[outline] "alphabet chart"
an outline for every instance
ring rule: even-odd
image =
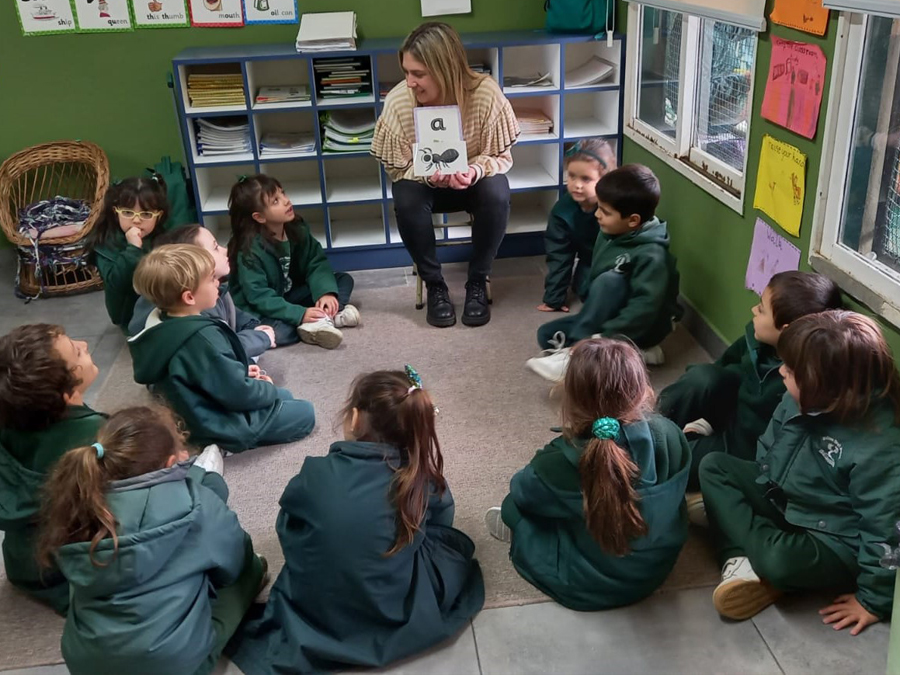
[[[43,35],[56,33],[75,32],[76,26],[72,8],[68,0],[16,0],[16,8],[24,35]]]

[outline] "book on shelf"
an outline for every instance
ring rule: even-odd
[[[611,76],[615,70],[616,65],[596,55],[594,55],[584,63],[571,71],[565,72],[565,81],[566,87],[579,87],[595,85]]]
[[[356,49],[357,29],[355,12],[346,11],[344,12],[329,12],[307,13],[302,14],[296,42],[297,52],[339,51]]]
[[[194,107],[206,107],[232,105],[245,105],[245,100],[242,75],[225,73],[219,74],[214,73],[206,74],[193,73],[188,75],[187,82],[187,91],[190,105]]]
[[[352,109],[350,110],[337,110],[323,112],[320,117],[322,124],[323,150],[331,152],[357,152],[370,150],[373,138],[376,120],[372,111],[364,109]]]
[[[198,155],[203,156],[218,156],[251,152],[249,124],[246,117],[237,117],[233,118],[216,118],[215,122],[205,119],[195,119],[196,129],[196,144]]]
[[[268,132],[261,135],[259,147],[261,157],[300,154],[311,154],[315,152],[316,145],[314,135],[308,132]]]
[[[260,87],[255,99],[256,104],[264,104],[288,102],[302,102],[310,100],[310,94],[308,85],[294,85],[290,86],[272,86]]]
[[[522,134],[529,135],[538,135],[551,133],[553,128],[553,121],[548,115],[539,109],[514,106],[513,110],[519,123]]]
[[[372,81],[368,58],[354,57],[318,59],[313,62],[317,94],[324,99],[360,96],[366,96],[372,93]]]
[[[504,87],[516,88],[525,87],[539,87],[552,88],[554,85],[550,72],[545,74],[539,73],[528,76],[516,76],[508,75],[504,76],[503,81]]]

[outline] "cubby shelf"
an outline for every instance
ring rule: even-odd
[[[348,153],[323,152],[319,112],[330,109],[367,108],[380,115],[383,87],[404,80],[396,55],[402,38],[362,40],[357,51],[324,54],[297,53],[292,44],[187,49],[172,60],[179,120],[188,165],[201,220],[214,226],[221,241],[228,238],[227,202],[231,187],[240,176],[261,172],[277,177],[337,269],[358,269],[410,264],[396,225],[389,177],[367,150]],[[503,250],[516,255],[541,253],[548,214],[564,186],[562,164],[564,145],[583,137],[603,136],[621,153],[624,36],[616,35],[611,46],[584,35],[552,34],[531,31],[463,34],[469,62],[482,65],[502,87],[515,110],[541,110],[552,122],[550,133],[522,134],[512,149],[514,164],[508,175],[512,193],[510,217]],[[325,57],[365,57],[371,62],[372,94],[344,99],[325,99],[315,90],[313,61]],[[252,152],[207,157],[197,154],[194,119],[236,116],[248,117]],[[187,86],[187,76],[197,73],[241,74],[245,104],[208,107],[191,106]],[[315,137],[315,150],[285,154],[260,154],[260,141],[265,133],[301,132]],[[463,214],[436,214],[435,235],[440,241],[468,240],[472,234]],[[575,86],[567,82],[567,76],[596,57],[612,68],[601,81]],[[305,87],[310,100],[256,103],[260,87]],[[531,78],[546,75],[552,86],[504,87],[504,78]]]

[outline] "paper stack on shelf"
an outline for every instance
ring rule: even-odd
[[[486,74],[490,75],[492,71],[490,66],[486,64],[478,62],[470,62],[468,65],[474,72],[482,74]]]
[[[538,135],[551,133],[553,128],[553,123],[549,116],[541,110],[532,108],[518,108],[514,107],[514,111],[523,135]]]
[[[246,117],[219,117],[213,122],[207,119],[196,119],[197,139],[197,153],[202,156],[210,156],[234,154],[251,152],[250,134],[248,121]]]
[[[322,123],[323,139],[323,152],[353,152],[368,151],[371,147],[375,125],[375,119],[372,111],[365,109],[352,109],[348,110],[336,110],[324,112],[319,116]]]
[[[313,134],[306,132],[271,132],[262,134],[259,147],[261,157],[268,157],[284,155],[313,154],[316,148],[315,138]]]
[[[221,74],[188,74],[187,91],[191,106],[196,107],[204,107],[234,105],[244,106],[245,102],[243,86],[243,78],[240,73],[234,74],[223,73]]]
[[[310,52],[355,50],[357,34],[355,11],[337,12],[303,13],[296,41],[296,48],[298,52]]]
[[[504,76],[503,83],[505,87],[510,87],[514,88],[523,87],[543,87],[552,88],[554,85],[550,73],[543,74],[539,73],[534,75],[522,77],[518,76]]]
[[[372,86],[371,73],[368,58],[354,57],[332,59],[318,59],[314,61],[314,67],[317,93],[324,99],[346,98],[364,96],[372,93]]]
[[[274,86],[260,87],[255,99],[256,104],[262,105],[266,104],[288,102],[301,102],[310,100],[310,94],[308,85],[298,85],[294,86]]]
[[[566,87],[579,87],[595,85],[607,78],[614,72],[615,68],[614,64],[598,56],[594,55],[590,59],[580,66],[565,74],[565,81]]]

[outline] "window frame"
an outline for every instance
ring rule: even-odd
[[[738,172],[728,164],[704,151],[699,146],[696,130],[697,85],[700,75],[700,50],[704,20],[713,21],[699,16],[682,13],[682,25],[679,73],[679,100],[674,140],[638,117],[639,91],[643,43],[643,14],[645,5],[630,1],[627,20],[627,45],[623,134],[639,145],[659,157],[684,176],[743,216],[747,182],[746,172],[749,153],[750,121],[748,117],[747,142],[742,169]],[[754,42],[753,65],[749,95],[752,108],[755,85],[759,38]]]

